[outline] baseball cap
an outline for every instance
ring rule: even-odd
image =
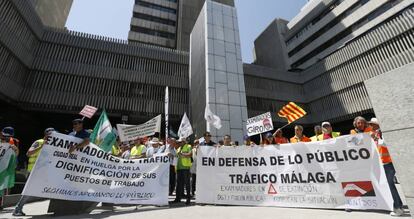
[[[332,125],[328,122],[326,121],[324,122],[322,122],[321,126],[323,127],[327,125],[330,126]]]
[[[71,122],[74,123],[82,123],[83,125],[83,120],[78,118],[76,119],[75,119]]]
[[[44,133],[45,135],[49,135],[53,133],[54,131],[55,133],[55,129],[51,127],[46,129],[45,129]]]
[[[10,137],[14,136],[14,128],[12,127],[4,127],[2,130],[2,135],[5,137]]]
[[[377,118],[373,117],[374,118],[370,118],[372,119],[367,123],[371,124],[375,124],[379,126],[379,122]]]

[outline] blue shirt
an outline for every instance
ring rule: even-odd
[[[90,137],[90,133],[88,132],[84,129],[78,132],[76,132],[74,131],[72,132],[68,135],[83,139],[89,138]]]

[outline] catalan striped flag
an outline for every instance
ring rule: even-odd
[[[281,117],[285,117],[288,121],[288,123],[291,123],[296,120],[306,115],[306,112],[300,107],[294,103],[292,102],[290,102],[285,106],[278,112],[278,116]]]

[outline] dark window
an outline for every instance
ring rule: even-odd
[[[168,25],[175,26],[176,24],[176,22],[172,20],[162,18],[149,15],[135,12],[133,13],[133,17],[149,21],[160,23]]]
[[[131,31],[142,33],[155,36],[159,36],[165,38],[171,39],[175,39],[175,34],[162,31],[154,30],[142,27],[132,26],[131,27]]]
[[[171,8],[159,5],[152,3],[147,2],[139,0],[135,0],[135,4],[138,5],[145,7],[146,7],[158,10],[165,12],[176,14],[176,9]]]

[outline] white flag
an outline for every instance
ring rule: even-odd
[[[193,130],[190,122],[185,112],[184,114],[178,131],[178,136],[181,138],[186,138],[193,134]]]
[[[216,115],[213,114],[210,109],[208,105],[207,105],[205,109],[205,120],[209,123],[213,125],[216,129],[220,129],[222,127],[221,123],[221,119]]]

